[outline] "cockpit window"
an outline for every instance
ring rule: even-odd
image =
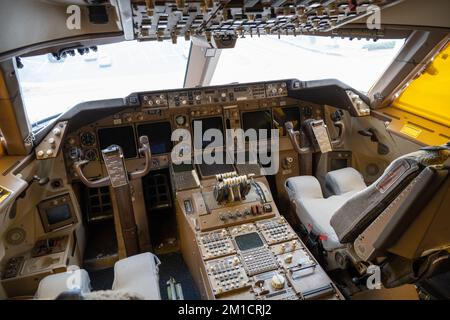
[[[133,92],[183,87],[184,79],[189,55],[190,41],[178,41],[177,45],[169,42],[144,42],[128,41],[119,43],[98,46],[97,53],[91,50],[88,54],[69,56],[59,62],[50,55],[45,55],[22,58],[23,68],[18,71],[22,95],[30,122],[35,123],[63,112],[81,102],[101,99],[122,98]]]
[[[363,92],[368,92],[393,60],[398,53],[404,43],[404,39],[398,40],[363,40],[312,36],[283,36],[279,38],[275,36],[247,37],[238,39],[235,48],[222,50],[217,66],[212,79],[212,84],[223,84],[235,82],[246,82],[293,78],[297,78],[301,80],[314,80],[335,78]]]

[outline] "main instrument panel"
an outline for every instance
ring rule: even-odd
[[[128,167],[137,171],[143,162],[138,153],[138,138],[144,134],[149,137],[152,154],[152,169],[161,169],[169,166],[170,155],[173,145],[171,138],[172,132],[177,128],[189,129],[193,138],[193,121],[201,121],[203,128],[219,128],[223,133],[225,129],[266,129],[279,128],[281,136],[285,135],[284,122],[291,121],[298,127],[303,120],[310,118],[323,118],[323,106],[315,103],[303,101],[289,96],[289,87],[300,86],[300,82],[287,81],[263,83],[177,90],[134,94],[126,98],[127,104],[118,112],[84,125],[71,125],[71,131],[65,138],[63,146],[67,169],[73,179],[77,178],[72,169],[73,162],[81,158],[89,160],[86,170],[88,176],[95,177],[101,172],[105,173],[102,165],[101,150],[113,144],[121,146]]]

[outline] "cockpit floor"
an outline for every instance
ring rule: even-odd
[[[167,283],[172,276],[175,279],[176,283],[180,283],[182,287],[184,298],[186,300],[197,300],[201,299],[200,293],[195,284],[183,259],[181,253],[168,253],[170,254],[158,255],[158,257],[161,261],[161,264],[159,268],[160,281],[159,281],[162,300],[168,299],[167,287]]]
[[[112,287],[113,282],[114,278],[114,268],[111,267],[106,269],[94,271],[90,271],[89,274],[91,282],[92,289],[93,291],[102,290],[110,290]]]

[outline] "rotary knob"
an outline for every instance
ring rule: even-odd
[[[61,134],[61,130],[59,128],[55,128],[54,130],[53,128],[53,134],[56,136],[60,136]]]
[[[56,146],[56,142],[54,138],[50,138],[49,137],[48,142],[51,146],[53,148],[57,147]]]
[[[295,250],[297,246],[297,242],[295,240],[293,241],[292,242],[292,246],[291,244],[292,250]]]
[[[271,284],[273,288],[279,290],[279,289],[283,289],[285,285],[285,279],[282,275],[277,273],[272,277]]]
[[[293,257],[293,255],[291,254],[287,254],[284,260],[284,261],[289,264],[292,263]]]

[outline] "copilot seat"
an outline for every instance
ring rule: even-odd
[[[300,176],[287,179],[285,187],[301,222],[309,233],[317,236],[320,241],[330,265],[346,267],[347,262],[371,264],[378,258],[377,263],[386,271],[385,278],[391,286],[418,279],[419,275],[415,269],[419,263],[422,267],[421,276],[448,267],[441,265],[448,263],[448,248],[450,248],[450,216],[447,211],[450,204],[449,178],[449,167],[444,165],[450,154],[450,143],[443,146],[423,148],[419,151],[403,156],[393,161],[384,172],[381,177],[369,186],[366,186],[360,173],[351,167],[330,172],[325,177],[325,187],[333,192],[332,196],[324,198],[319,182],[314,176]]]

